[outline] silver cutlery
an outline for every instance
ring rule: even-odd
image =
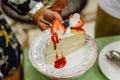
[[[115,50],[112,50],[105,54],[106,58],[107,56],[107,59],[115,63],[120,67],[120,52]]]

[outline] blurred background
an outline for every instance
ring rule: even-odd
[[[34,38],[37,35],[41,32],[37,25],[34,24],[28,17],[29,16],[22,16],[22,17],[14,12],[14,11],[11,10],[3,4],[2,7],[5,17],[7,20],[7,21],[11,27],[12,29],[15,33],[19,41],[23,48],[25,47],[29,47],[29,46],[31,42]],[[85,24],[83,27],[85,29],[86,33],[90,35],[90,36],[94,38],[94,32],[95,22],[96,16],[97,4],[97,0],[69,0],[68,6],[67,7],[62,13],[63,18],[65,19],[71,14],[76,13],[74,12],[81,13],[79,14],[83,17]]]

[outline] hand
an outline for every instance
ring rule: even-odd
[[[61,22],[62,20],[62,18],[60,14],[51,10],[46,8],[44,6],[38,11],[37,11],[33,17],[33,20],[38,24],[39,28],[43,31],[49,28],[49,27],[51,27],[46,24],[40,21],[43,20],[47,21],[51,23],[52,23],[54,19],[55,20],[57,17]]]

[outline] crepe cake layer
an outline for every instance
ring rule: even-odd
[[[59,57],[58,60],[61,56],[62,58],[62,52],[64,56],[66,56],[71,53],[77,50],[83,46],[84,46],[85,42],[85,32],[84,31],[80,31],[80,32],[72,36],[61,39],[57,45],[57,49],[55,51],[54,49],[54,45],[51,41],[50,44],[51,45],[46,45],[46,51],[47,57],[46,55],[47,61],[47,63],[50,64],[54,64],[54,62],[56,58],[56,51]]]

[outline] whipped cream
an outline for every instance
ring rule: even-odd
[[[76,13],[74,15],[73,13],[72,19],[71,17],[69,21],[70,27],[76,26],[77,25],[79,20],[80,20],[80,14]]]
[[[70,26],[66,29],[66,33],[64,34],[58,34],[59,39],[67,38],[73,35],[71,32]],[[52,34],[50,33],[49,37],[48,35],[47,45],[50,45],[51,39]]]

